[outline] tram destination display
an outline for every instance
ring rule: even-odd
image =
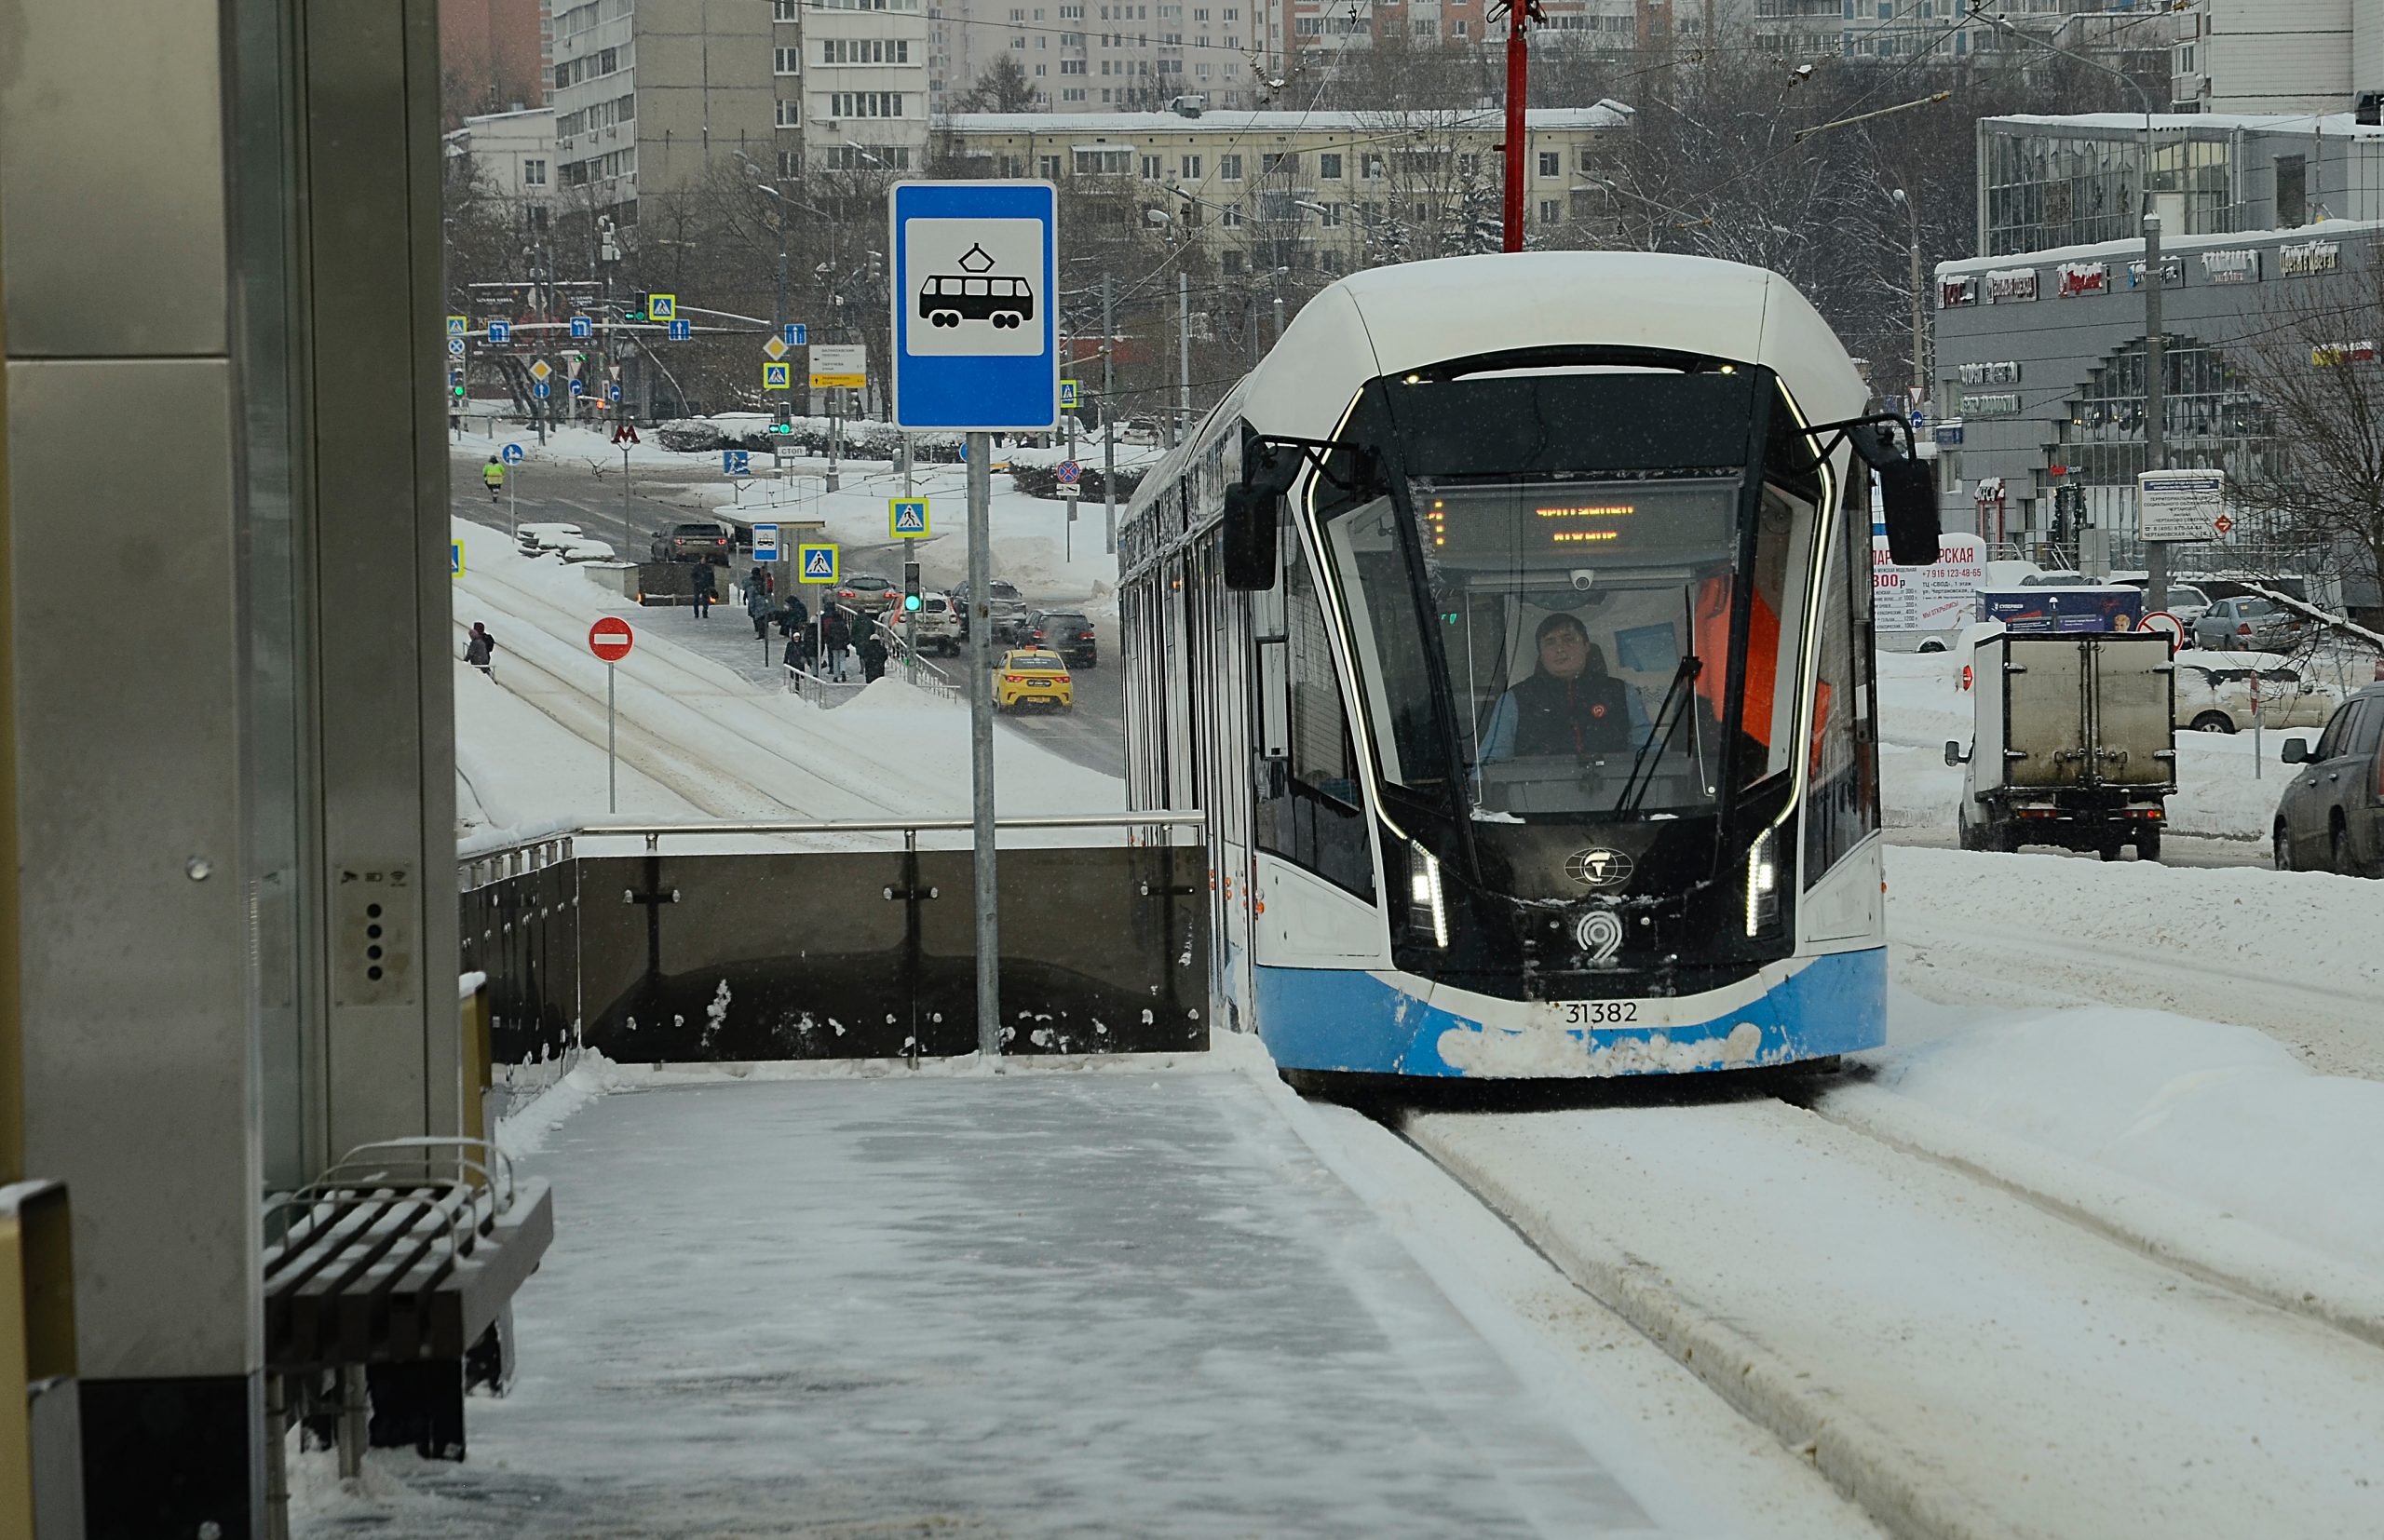
[[[1622,565],[1669,564],[1727,557],[1735,549],[1735,525],[1741,488],[1738,479],[1703,478],[1682,480],[1416,488],[1416,498],[1428,556],[1462,565],[1488,564],[1557,570]]]

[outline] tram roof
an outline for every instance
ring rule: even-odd
[[[1456,358],[1524,348],[1578,345],[1658,349],[1771,366],[1814,421],[1859,416],[1868,393],[1837,337],[1807,299],[1785,278],[1766,269],[1705,258],[1655,253],[1582,251],[1497,254],[1441,259],[1366,269],[1329,285],[1306,304],[1267,356],[1220,404],[1270,433],[1328,438],[1364,382]],[[1166,475],[1208,437],[1206,426],[1154,470]]]

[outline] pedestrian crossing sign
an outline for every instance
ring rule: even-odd
[[[466,336],[468,331],[467,317],[464,316],[451,315],[446,317],[446,329],[448,336],[460,338]]]
[[[929,535],[928,500],[924,498],[889,498],[890,530],[893,536],[900,538],[921,538]]]
[[[765,363],[763,373],[765,390],[791,390],[791,365],[780,362]]]
[[[1062,411],[1072,411],[1077,409],[1079,402],[1079,381],[1063,379],[1059,382],[1059,404]]]
[[[465,574],[465,560],[463,544],[459,541],[451,541],[451,577],[459,577]]]
[[[648,317],[651,321],[667,322],[677,319],[675,294],[655,293],[649,296]]]
[[[829,544],[805,544],[797,546],[799,582],[806,584],[835,584],[840,580],[838,547]]]

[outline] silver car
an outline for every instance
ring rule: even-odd
[[[2302,616],[2265,598],[2246,595],[2218,601],[2191,627],[2192,644],[2208,650],[2291,653],[2306,636],[2308,624]]]

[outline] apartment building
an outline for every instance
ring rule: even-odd
[[[440,61],[447,128],[458,128],[466,116],[536,107],[545,103],[552,61],[547,0],[439,0]]]
[[[2350,110],[2358,91],[2384,90],[2384,0],[2193,0],[2173,54],[2172,94],[2177,111],[2256,114],[2339,113]]]
[[[444,153],[451,160],[467,158],[475,175],[489,195],[522,207],[522,227],[535,231],[546,228],[555,195],[556,114],[553,108],[538,107],[506,113],[471,115],[443,137]]]
[[[1162,107],[1188,95],[1220,108],[1254,106],[1263,86],[1268,24],[1275,0],[1198,3],[1169,0],[939,0],[930,17],[930,89],[939,110],[968,89],[1005,55],[1015,61],[1040,110],[1071,114]]]
[[[928,126],[926,20],[921,0],[758,0],[735,6],[715,0],[549,0],[551,18],[550,105],[555,114],[555,172],[559,207],[634,223],[640,198],[688,191],[719,165],[746,162],[792,177],[809,169],[912,169],[924,147]]]
[[[801,141],[785,148],[811,170],[910,172],[924,155],[931,114],[929,24],[923,0],[773,0],[778,35],[774,54],[781,86],[775,110],[779,128]]]
[[[1125,195],[1211,254],[1225,277],[1277,270],[1337,274],[1390,261],[1495,248],[1500,202],[1503,119],[1497,111],[1445,112],[1420,110],[1382,112],[1219,111],[952,115],[942,121],[941,150],[960,165],[986,177],[1041,177],[1073,191]],[[1535,240],[1589,245],[1609,229],[1608,191],[1600,178],[1628,128],[1633,109],[1611,100],[1588,108],[1534,109],[1528,115],[1526,222]]]

